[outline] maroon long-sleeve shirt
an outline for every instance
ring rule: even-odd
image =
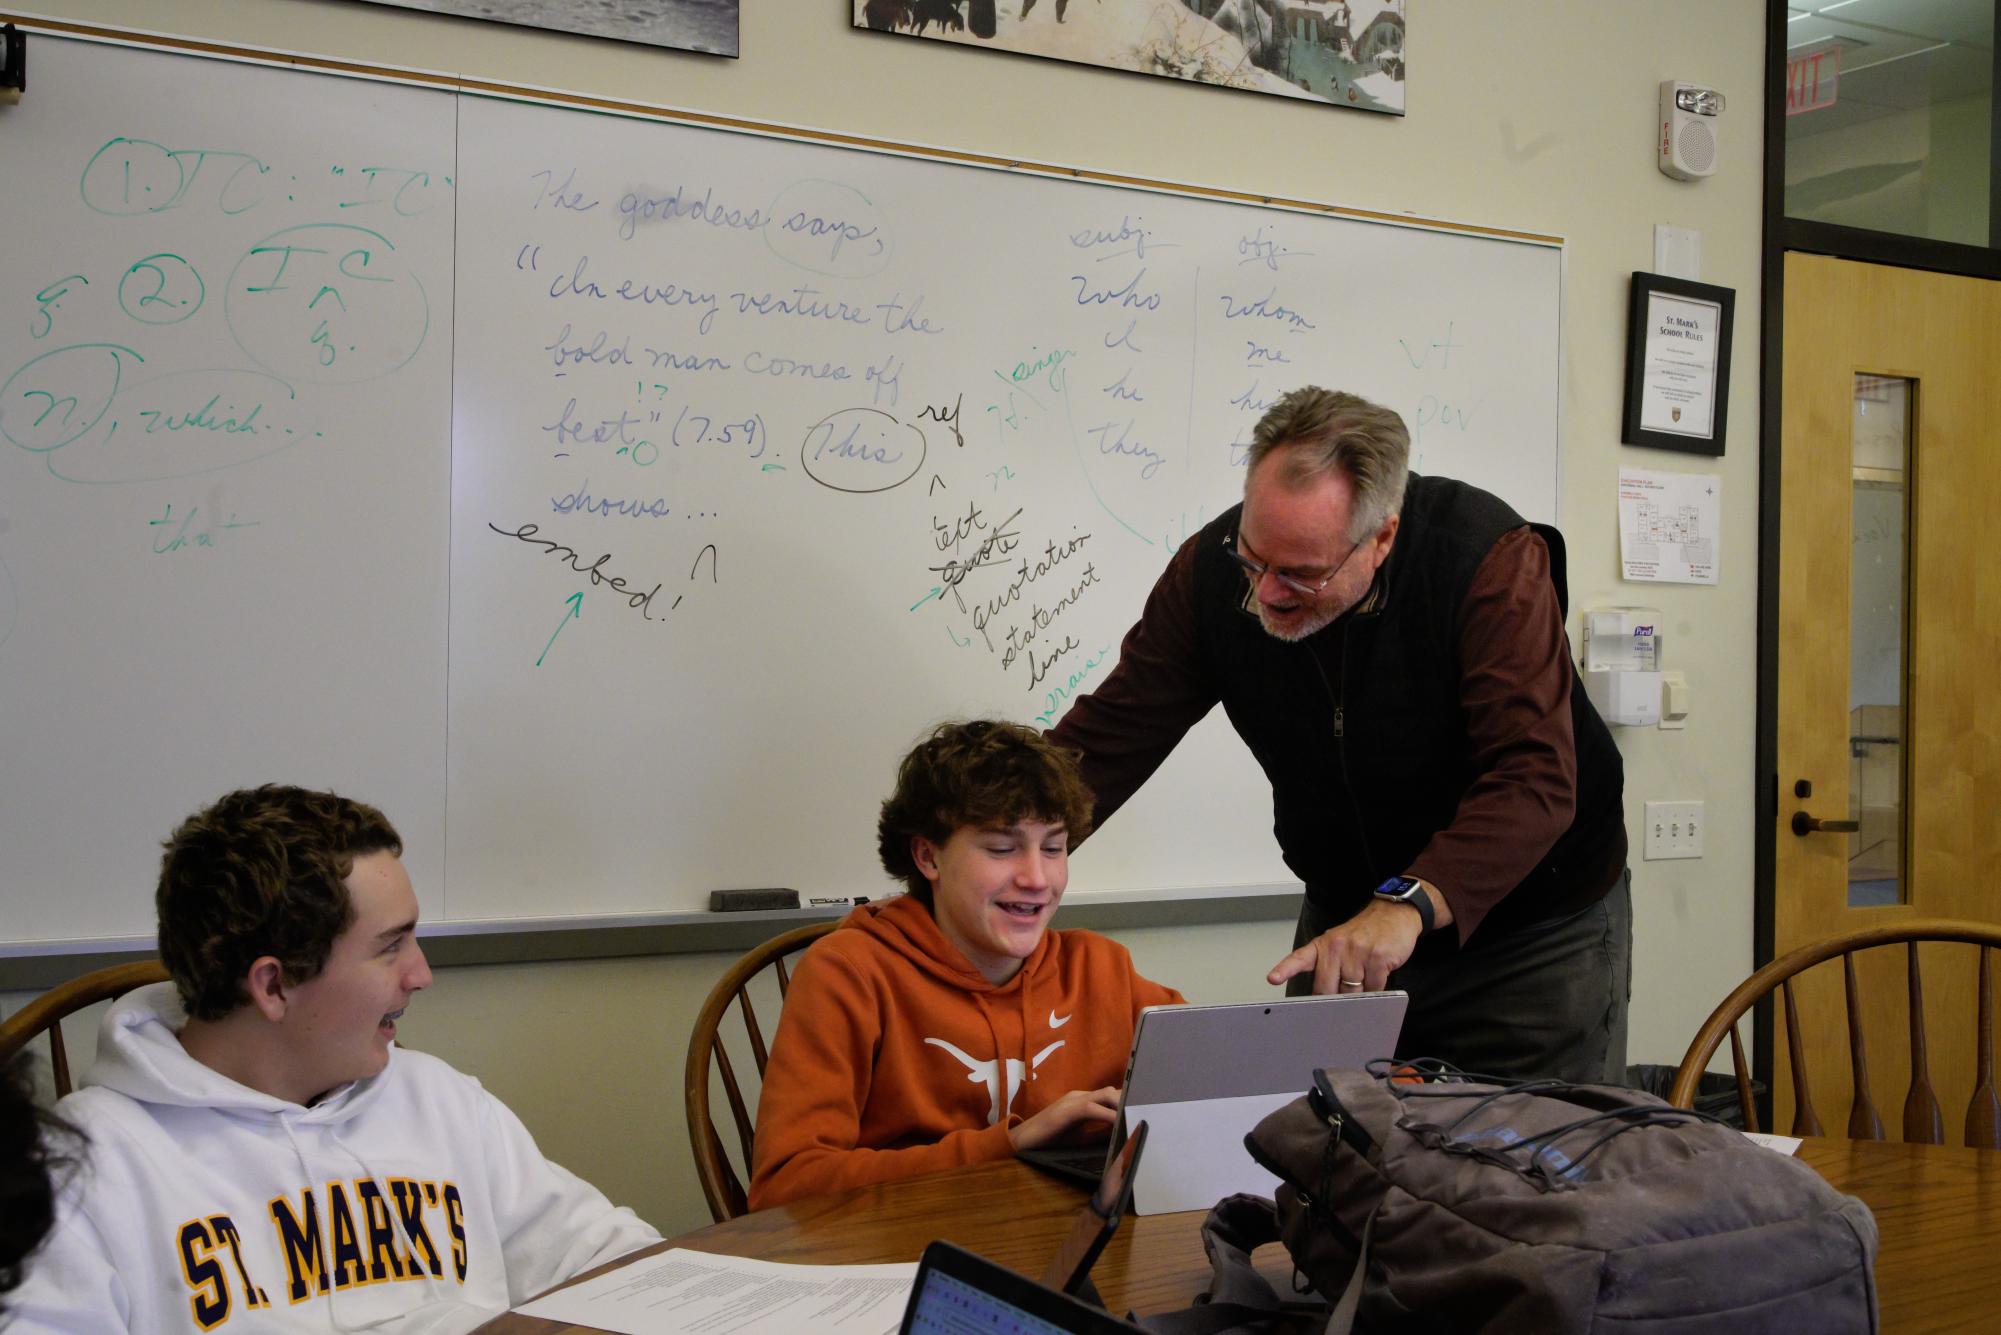
[[[1479,776],[1467,789],[1451,822],[1432,837],[1406,871],[1437,886],[1450,907],[1462,944],[1501,900],[1533,870],[1574,818],[1577,774],[1571,708],[1574,675],[1545,543],[1525,526],[1505,533],[1481,559],[1456,617],[1460,697],[1467,737],[1478,760]],[[1093,693],[1079,698],[1053,730],[1055,741],[1083,752],[1082,775],[1096,795],[1095,823],[1102,824],[1139,788],[1219,696],[1201,677],[1193,600],[1195,543],[1187,543],[1175,556],[1149,596],[1141,620],[1127,633],[1116,668]],[[1619,869],[1611,866],[1584,883],[1600,893]],[[1321,657],[1338,692],[1338,653]],[[1381,596],[1380,582],[1359,606]]]

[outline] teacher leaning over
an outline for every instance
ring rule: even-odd
[[[1495,495],[1452,480],[1410,474],[1408,432],[1398,414],[1353,395],[1307,386],[1282,397],[1255,427],[1243,500],[1182,545],[1152,591],[1111,675],[1062,718],[1052,735],[1079,752],[1102,825],[1219,700],[1272,783],[1277,838],[1288,866],[1306,885],[1294,949],[1268,975],[1294,992],[1402,988],[1412,995],[1398,1056],[1441,1056],[1468,1070],[1512,1078],[1621,1079],[1624,1071],[1631,926],[1620,756],[1578,681],[1564,630],[1564,542],[1553,528],[1525,521]]]

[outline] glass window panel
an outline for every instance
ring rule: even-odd
[[[1903,851],[1905,828],[1905,697],[1909,468],[1914,382],[1864,374],[1855,377],[1852,429],[1852,511],[1849,817],[1860,826],[1849,838],[1849,906],[1858,907],[1907,902]]]
[[[1785,212],[1791,217],[1981,246],[1988,246],[1995,0],[1796,0],[1788,6],[1785,171]]]

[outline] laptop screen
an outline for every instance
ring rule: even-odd
[[[1219,1199],[1238,1193],[1272,1197],[1280,1183],[1244,1149],[1245,1136],[1266,1116],[1311,1089],[1316,1068],[1357,1067],[1395,1051],[1408,998],[1402,991],[1291,998],[1218,1005],[1149,1008],[1142,1013],[1130,1058],[1120,1113],[1128,1122],[1149,1121],[1153,1146],[1138,1172],[1133,1199],[1139,1216],[1211,1208]]]
[[[932,1272],[921,1290],[914,1295],[911,1318],[905,1328],[912,1335],[1067,1335],[1066,1328],[1028,1312],[987,1291],[952,1276]]]
[[[965,1250],[940,1240],[926,1247],[899,1335],[1132,1335],[1138,1328]]]

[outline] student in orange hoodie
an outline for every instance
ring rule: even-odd
[[[1182,1003],[1182,995],[1139,976],[1123,946],[1087,930],[1050,931],[1049,922],[1067,885],[1069,844],[1087,834],[1092,802],[1070,754],[1025,726],[983,720],[940,725],[902,761],[895,792],[882,806],[877,836],[883,865],[910,893],[858,907],[802,956],[788,993],[761,1092],[749,1202],[755,1210],[806,1196],[1011,1156],[1018,1150],[1103,1132],[1115,1118],[1121,1078],[1138,1014],[1145,1006]]]

